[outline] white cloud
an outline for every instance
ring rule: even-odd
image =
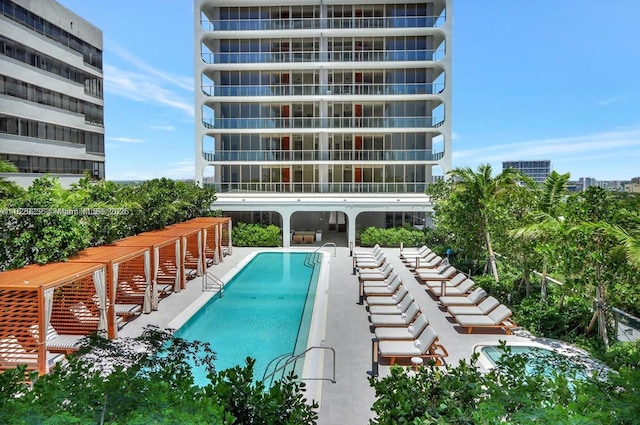
[[[124,143],[145,143],[145,141],[141,139],[137,139],[125,137],[108,137],[107,140]]]
[[[176,129],[176,127],[172,125],[157,125],[155,126],[150,126],[149,128],[153,130],[170,131],[175,131]]]
[[[614,103],[622,99],[624,97],[622,96],[615,96],[610,98],[609,98],[599,102],[597,104],[601,106],[606,106],[610,104]]]
[[[192,160],[188,160],[184,161],[178,161],[171,165],[171,168],[167,169],[165,173],[167,178],[178,179],[182,179],[187,178],[192,179],[195,175],[195,162]]]

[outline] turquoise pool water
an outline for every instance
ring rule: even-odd
[[[264,252],[257,255],[226,284],[223,297],[214,296],[176,331],[176,336],[187,340],[209,342],[216,353],[215,369],[220,370],[244,364],[247,356],[255,359],[255,379],[261,379],[267,366],[272,359],[288,353],[301,353],[306,349],[320,265],[311,265],[307,259],[308,253],[288,252]],[[208,383],[204,371],[196,368],[194,372],[197,384],[204,385]]]
[[[527,346],[513,345],[509,347],[513,355],[523,355],[527,357],[525,368],[526,373],[531,375],[541,373],[548,376],[552,375],[554,371],[558,371],[558,366],[562,365],[568,373],[575,374],[576,378],[585,378],[584,366],[553,350],[541,347],[533,346]],[[496,346],[484,346],[480,351],[490,362],[494,366],[503,354],[503,350]]]

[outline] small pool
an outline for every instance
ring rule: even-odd
[[[586,377],[586,366],[583,358],[576,355],[563,354],[552,348],[539,344],[533,343],[531,344],[509,344],[508,346],[512,354],[517,355],[523,355],[527,357],[525,368],[526,374],[542,374],[550,376],[557,370],[559,365],[563,365],[569,374],[574,374],[578,378],[582,378]],[[479,362],[481,366],[488,370],[494,368],[504,352],[498,345],[485,345],[483,346],[477,346],[475,350],[480,353]]]
[[[177,329],[176,336],[191,341],[197,340],[210,343],[217,356],[215,363],[216,370],[222,370],[238,365],[244,365],[246,356],[256,359],[254,374],[256,379],[261,379],[269,363],[276,358],[290,353],[301,354],[308,346],[318,280],[321,268],[318,261],[310,261],[311,254],[307,252],[261,252],[254,256],[228,280],[222,297],[214,296],[201,306]],[[208,383],[203,369],[195,368],[196,384],[203,385]],[[301,370],[296,370],[297,374],[301,376]],[[315,259],[323,258],[320,253]]]

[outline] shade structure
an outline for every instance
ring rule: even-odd
[[[168,228],[194,228],[201,229],[202,233],[202,239],[201,237],[202,246],[201,250],[205,267],[220,263],[223,258],[223,249],[222,245],[223,225],[224,221],[218,218],[211,218],[211,220],[188,221],[168,226]]]
[[[159,298],[162,295],[168,295],[169,292],[179,292],[181,288],[181,257],[180,238],[176,236],[164,235],[166,236],[135,235],[114,242],[112,245],[117,246],[140,247],[146,247],[150,249],[151,255],[151,278],[152,284],[149,293],[145,295],[151,297],[151,304],[143,306],[143,312],[148,313],[152,310],[158,310]],[[167,290],[169,286],[171,290]]]
[[[107,246],[92,247],[84,250],[68,260],[71,263],[103,263],[106,268],[106,277],[109,300],[115,300],[108,304],[108,334],[110,338],[117,338],[117,326],[115,310],[115,303],[140,304],[145,308],[144,303],[151,304],[151,299],[146,296],[152,286],[151,277],[151,253],[149,247]]]
[[[106,276],[106,266],[102,263],[85,263],[53,263],[45,265],[30,265],[20,269],[0,272],[0,309],[2,316],[0,323],[0,372],[13,367],[20,363],[27,363],[27,370],[36,370],[41,374],[47,373],[54,362],[65,356],[50,353],[47,346],[47,331],[52,327],[60,334],[86,335],[106,328],[107,310],[102,307],[107,305]],[[73,309],[84,304],[91,315],[92,319],[84,320],[73,314]],[[105,300],[100,306],[95,303],[96,299]]]
[[[231,234],[232,222],[231,217],[198,217],[184,222],[185,224],[198,223],[212,223],[218,225],[218,237],[217,244],[214,240],[213,245],[218,246],[219,252],[218,251],[219,260],[223,261],[224,255],[231,255],[233,246]],[[208,243],[208,247],[212,247],[212,243]]]
[[[167,227],[163,229],[142,233],[137,236],[169,236],[178,237],[180,241],[180,258],[181,266],[178,273],[181,273],[180,288],[182,289],[186,288],[186,282],[188,278],[192,278],[197,275],[201,275],[204,271],[204,262],[202,250],[202,239],[203,233],[200,228],[173,228]]]

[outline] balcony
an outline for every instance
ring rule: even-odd
[[[230,97],[243,96],[248,97],[318,95],[404,95],[433,94],[440,93],[445,87],[444,83],[392,83],[388,84],[378,83],[360,83],[358,84],[330,84],[326,86],[316,85],[222,85],[216,86],[212,85],[202,86],[203,93],[209,96],[221,96]]]
[[[202,152],[204,159],[211,162],[261,162],[266,161],[270,162],[281,161],[285,162],[296,161],[410,161],[436,161],[442,158],[443,153],[425,149],[421,150],[349,150],[333,150],[329,151],[307,150],[244,150],[213,152]]]
[[[306,18],[288,18],[284,19],[273,18],[253,19],[201,20],[201,25],[204,31],[254,31],[277,30],[322,29],[372,29],[395,28],[435,28],[442,27],[445,23],[447,18],[443,15],[438,16],[408,16],[386,17],[338,17],[323,19],[310,17]]]
[[[216,184],[216,190],[223,193],[234,192],[245,192],[249,193],[254,192],[279,193],[339,193],[343,194],[358,193],[368,193],[372,194],[391,193],[424,193],[428,184],[423,182],[403,183],[382,183],[378,182],[364,183],[326,183],[322,184],[316,183],[288,183],[274,182],[270,183],[250,182],[243,183],[237,182],[232,183],[222,183]]]
[[[300,129],[323,128],[344,129],[367,128],[371,129],[376,128],[435,128],[441,126],[444,121],[444,117],[419,116],[417,117],[363,117],[315,118],[297,117],[285,118],[281,117],[275,118],[220,118],[203,120],[203,125],[209,129],[282,129],[291,128]]]

